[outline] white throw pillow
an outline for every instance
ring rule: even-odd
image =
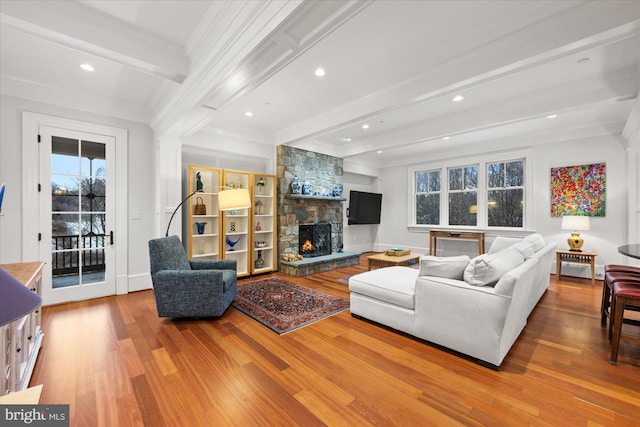
[[[513,248],[519,251],[522,255],[524,259],[526,259],[533,255],[536,251],[535,247],[533,243],[529,241],[521,240],[523,241],[521,241],[510,246],[510,248]]]
[[[470,260],[469,256],[464,255],[462,256],[443,257],[433,256],[424,256],[420,258],[420,276],[432,276],[444,278],[448,278],[461,280],[464,272]]]
[[[525,237],[523,240],[526,241],[533,243],[536,252],[540,250],[545,246],[545,242],[543,236],[537,233],[535,233]]]
[[[495,284],[503,275],[524,262],[524,258],[518,250],[513,248],[508,248],[493,254],[483,254],[471,260],[465,270],[463,274],[464,281],[475,286],[483,286]]]

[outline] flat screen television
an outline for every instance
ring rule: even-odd
[[[357,191],[351,189],[349,199],[349,207],[347,211],[348,223],[350,225],[365,224],[380,224],[381,204],[382,194]]]

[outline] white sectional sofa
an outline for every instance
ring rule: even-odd
[[[532,234],[523,239],[500,237],[496,238],[488,253],[472,259],[468,257],[421,257],[420,269],[405,267],[388,267],[362,273],[351,277],[349,281],[351,313],[414,336],[478,359],[495,368],[499,366],[525,326],[529,315],[549,285],[552,259],[556,246],[555,242],[546,244],[540,234]]]

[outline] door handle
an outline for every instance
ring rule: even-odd
[[[114,232],[112,231],[110,231],[110,244],[113,245],[114,243]]]

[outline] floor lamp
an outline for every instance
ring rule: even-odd
[[[224,189],[218,193],[218,209],[221,211],[233,210],[238,209],[243,209],[251,207],[251,201],[248,189],[235,189],[225,186],[214,187],[217,188]],[[202,193],[204,191],[199,189],[194,191],[182,200],[180,204],[176,207],[171,216],[166,231],[165,237],[168,237],[170,226],[174,216],[183,204],[193,196],[198,193]]]

